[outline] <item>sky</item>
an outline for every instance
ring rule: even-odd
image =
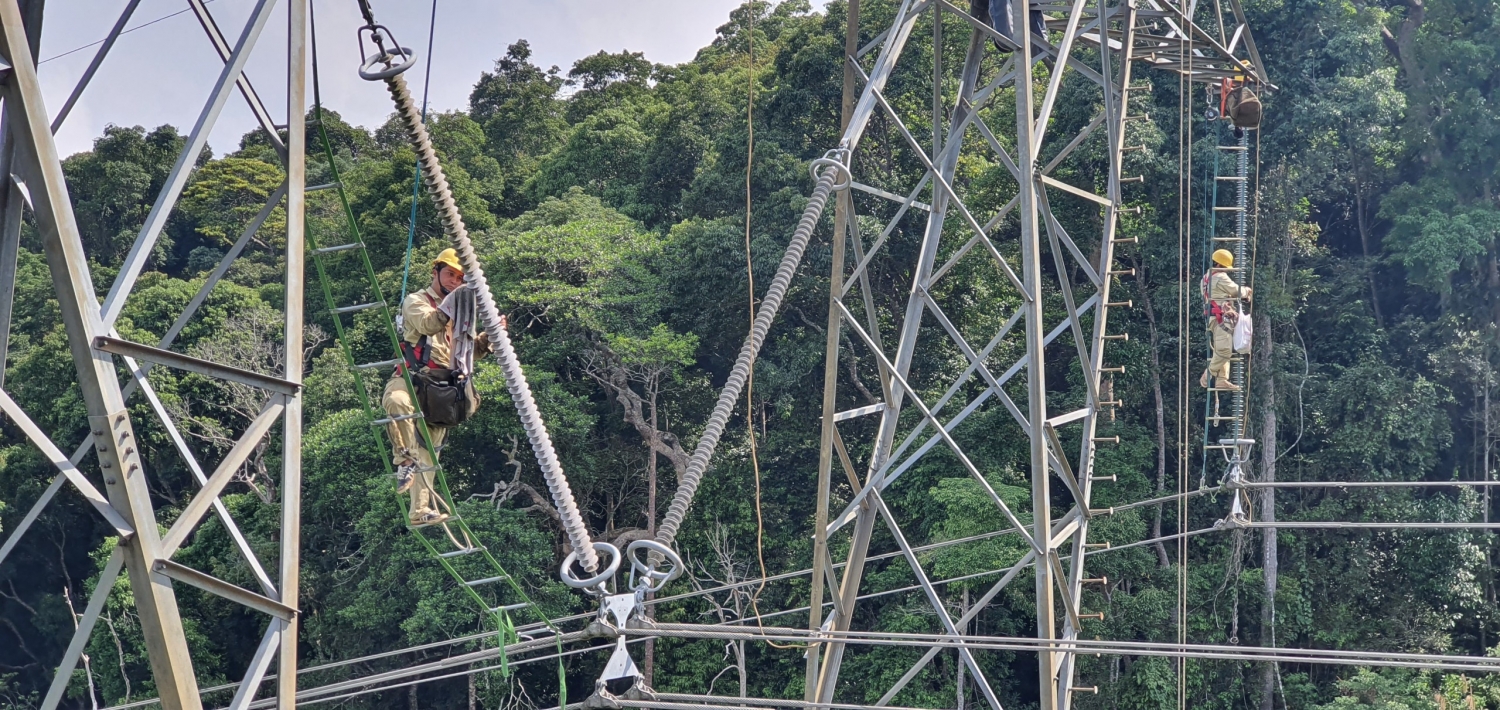
[[[534,64],[568,70],[574,61],[599,51],[641,51],[651,61],[672,65],[690,60],[698,49],[710,43],[739,0],[438,0],[428,102],[434,111],[465,108],[470,90],[482,71],[490,70],[509,44],[524,37],[531,43]],[[141,0],[129,23],[56,136],[61,156],[88,150],[107,124],[153,127],[170,123],[186,134],[196,122],[223,65],[184,0]],[[355,0],[313,0],[323,102],[353,123],[374,129],[393,109],[383,84],[363,81],[356,74],[360,58],[355,32],[361,24]],[[56,114],[97,52],[98,46],[126,6],[126,0],[49,0],[44,17],[39,73],[49,114]],[[276,2],[249,59],[246,73],[277,122],[285,115],[287,2]],[[415,96],[421,99],[433,0],[372,0],[377,20],[390,28],[400,43],[418,51],[419,64],[406,75]],[[257,124],[236,91],[210,133],[209,144],[217,156],[236,149],[241,136]],[[209,0],[208,7],[232,47],[240,35],[258,0]]]

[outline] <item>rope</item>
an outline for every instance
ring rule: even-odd
[[[1252,191],[1248,180],[1238,181],[1241,186],[1239,203],[1242,208],[1249,208],[1248,200],[1253,200],[1254,208],[1251,212],[1250,220],[1252,225],[1249,246],[1250,250],[1249,259],[1246,263],[1246,285],[1253,291],[1255,280],[1255,262],[1258,252],[1259,197],[1260,164],[1260,130],[1255,128],[1255,151],[1254,166],[1255,178]],[[1239,423],[1240,432],[1248,431],[1249,397],[1253,360],[1247,356],[1244,360],[1244,384],[1240,396],[1245,399]],[[1242,153],[1242,164],[1249,159],[1248,140],[1242,140],[1241,145],[1247,147]],[[1245,212],[1241,211],[1241,221],[1245,219]],[[1242,175],[1249,170],[1241,169]],[[1275,441],[1268,444],[1275,447]]]
[[[755,286],[751,245],[752,209],[752,176],[755,140],[754,129],[755,73],[754,40],[755,4],[751,3],[745,6],[748,14],[747,41],[747,151],[745,177],[745,225],[744,240],[748,286],[747,290],[749,327],[753,330],[756,319]],[[746,379],[746,422],[754,485],[754,505],[756,520],[756,552],[761,575],[761,582],[749,600],[758,626],[762,626],[762,614],[757,603],[767,584],[768,572],[764,556],[764,527],[762,501],[762,489],[754,422],[754,402],[753,389],[754,357],[753,353]],[[805,648],[804,644],[782,645],[770,642],[771,647],[782,649]]]
[[[420,178],[421,164],[417,159],[414,164],[412,196],[407,243],[404,261],[402,283],[399,303],[403,303],[408,292],[408,280],[410,272],[418,212],[418,202],[421,182]],[[424,85],[421,106],[421,121],[425,125],[428,106],[428,98],[434,43],[437,0],[432,1],[428,44],[424,70]]]
[[[481,319],[526,433],[535,454],[572,547],[586,571],[595,575],[599,568],[599,560],[582,516],[570,488],[507,332],[502,326],[496,304],[420,114],[402,76],[398,74],[385,80],[412,146],[417,152],[424,183],[463,267],[466,282],[475,288]]]
[[[755,287],[751,242],[752,216],[752,176],[754,156],[754,109],[755,87],[754,34],[755,6],[753,2],[745,5],[748,19],[747,38],[747,149],[745,175],[745,199],[744,240],[747,280],[748,327],[753,330],[756,318]],[[754,480],[754,497],[757,531],[756,544],[758,561],[763,581],[751,598],[751,604],[759,621],[758,597],[764,588],[767,571],[764,559],[761,477],[758,465],[758,455],[754,423],[754,400],[753,391],[754,355],[752,355],[746,381],[746,417],[747,433]]]
[[[739,396],[747,381],[752,364],[769,330],[834,186],[839,170],[829,166],[820,173],[814,190],[758,312],[752,329],[745,341],[702,435],[699,440],[656,537],[658,542],[669,546],[673,543]]]
[[[1208,199],[1209,229],[1210,238],[1218,233],[1217,224],[1217,211],[1212,208],[1218,204],[1218,179],[1220,164],[1221,150],[1216,149],[1214,153],[1213,172],[1204,180],[1213,182]],[[1206,485],[1209,447],[1211,405],[1217,395],[1208,392],[1204,402],[1203,415],[1204,425],[1202,439],[1202,451],[1200,473],[1200,486]],[[1205,247],[1201,261],[1201,273],[1208,274],[1211,248]],[[1215,143],[1218,144],[1222,136],[1221,127],[1215,125]],[[1205,343],[1207,354],[1212,357],[1211,340]],[[1214,384],[1210,378],[1210,385]]]
[[[1188,266],[1192,246],[1191,231],[1191,177],[1192,173],[1191,96],[1191,56],[1187,36],[1182,36],[1180,54],[1187,57],[1189,71],[1179,74],[1179,245],[1178,254],[1179,284],[1183,285],[1178,291],[1179,348],[1178,429],[1178,520],[1179,534],[1188,528],[1188,469],[1186,461],[1188,446],[1188,404],[1191,400],[1190,385],[1191,330],[1186,284],[1191,282]],[[1178,563],[1177,586],[1177,640],[1180,647],[1186,644],[1187,622],[1188,552],[1187,535],[1182,535],[1177,539]],[[1186,680],[1187,662],[1185,656],[1177,662],[1177,698],[1179,710],[1186,710]]]

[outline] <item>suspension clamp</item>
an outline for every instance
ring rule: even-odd
[[[607,596],[601,603],[598,619],[588,626],[589,631],[594,631],[597,625],[601,630],[610,629],[614,631],[615,647],[602,675],[596,680],[594,693],[583,702],[583,708],[621,708],[620,699],[637,700],[656,700],[656,694],[645,685],[644,679],[627,650],[627,641],[623,632],[628,620],[641,609],[642,593],[637,591],[628,593]]]
[[[1233,493],[1231,509],[1228,516],[1215,522],[1213,528],[1217,530],[1235,530],[1249,527],[1251,522],[1246,505],[1245,494],[1243,490],[1238,490]]]

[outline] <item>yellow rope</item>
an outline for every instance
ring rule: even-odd
[[[755,291],[751,247],[752,198],[752,172],[754,156],[754,121],[755,73],[754,40],[755,3],[746,4],[748,15],[747,40],[747,163],[745,171],[745,225],[744,240],[747,272],[748,316],[750,326],[753,330],[756,315]],[[754,501],[757,529],[756,544],[757,558],[761,575],[760,582],[750,600],[758,628],[764,630],[762,615],[758,607],[759,597],[766,587],[768,574],[764,556],[764,533],[761,482],[754,425],[753,386],[754,363],[752,359],[746,386],[746,421],[754,484]],[[807,648],[806,644],[780,644],[768,641],[773,648],[784,649]]]

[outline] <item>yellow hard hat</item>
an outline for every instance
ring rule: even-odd
[[[1225,268],[1233,268],[1234,258],[1232,253],[1224,249],[1218,249],[1212,253],[1212,260],[1218,265]]]
[[[454,248],[447,248],[442,251],[432,263],[432,268],[435,269],[440,266],[448,266],[462,275],[464,271]]]

